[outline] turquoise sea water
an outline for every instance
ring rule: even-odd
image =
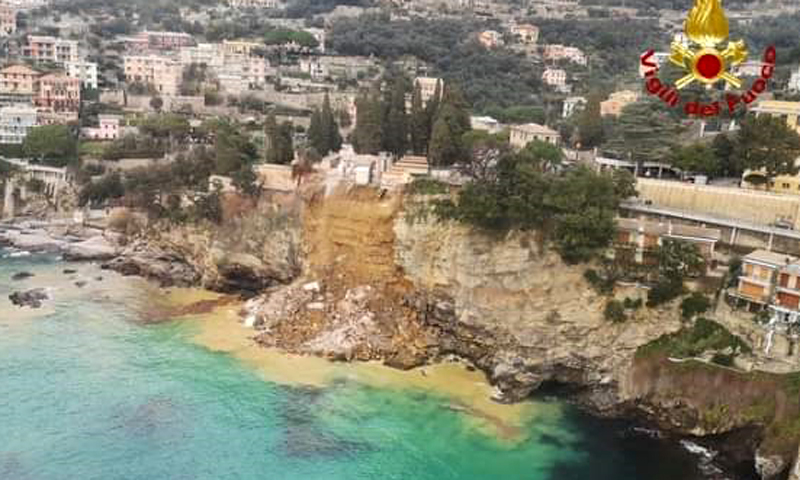
[[[150,300],[120,281],[96,280],[96,271],[85,265],[66,265],[50,257],[0,258],[0,480],[268,479],[273,480],[372,479],[669,480],[698,478],[696,459],[675,445],[630,433],[616,424],[591,419],[557,403],[540,405],[549,414],[537,416],[526,425],[527,440],[516,443],[505,442],[475,428],[464,413],[447,408],[447,399],[414,390],[382,390],[342,380],[326,388],[296,388],[269,383],[232,357],[209,351],[187,340],[187,326],[177,323],[143,324],[136,311]],[[52,297],[40,311],[12,308],[7,298],[14,289],[53,286]],[[63,268],[76,268],[90,284],[82,289],[72,288],[72,281],[64,281]],[[36,275],[22,282],[11,282],[10,275],[23,269]]]

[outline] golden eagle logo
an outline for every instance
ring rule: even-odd
[[[695,81],[711,85],[723,79],[732,88],[741,88],[742,81],[730,73],[730,67],[740,64],[748,57],[747,48],[742,40],[732,42],[728,41],[729,33],[729,23],[719,0],[696,0],[694,5],[687,18],[683,29],[690,43],[689,47],[680,42],[672,42],[670,62],[686,70],[687,74],[676,82],[676,88],[681,89]],[[727,40],[728,44],[719,50]]]

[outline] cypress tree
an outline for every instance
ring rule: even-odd
[[[322,130],[325,146],[324,150],[318,148],[317,150],[324,155],[330,152],[335,152],[340,150],[342,145],[342,138],[339,131],[339,127],[331,107],[329,95],[326,92],[324,99],[321,114],[321,120]]]
[[[353,133],[353,145],[356,152],[360,154],[375,154],[380,151],[382,143],[382,119],[383,115],[380,97],[380,91],[374,86],[368,93],[364,93],[356,100],[357,110],[357,115],[356,126]]]
[[[323,117],[319,109],[315,108],[312,114],[309,128],[307,134],[309,144],[317,151],[323,155],[327,154],[327,142],[325,136]]]
[[[274,115],[270,114],[266,120],[265,127],[266,143],[265,141],[266,159],[267,163],[283,164],[287,164],[291,162],[294,156],[292,135],[293,133],[293,128],[292,124],[288,122],[278,125]]]
[[[467,160],[468,156],[463,139],[464,134],[471,130],[469,111],[467,104],[463,97],[459,88],[454,85],[447,85],[438,108],[429,146],[429,160],[433,165],[446,166]]]
[[[579,116],[577,123],[581,148],[591,148],[600,145],[604,138],[604,132],[600,104],[602,99],[596,91],[589,96],[586,106]]]
[[[427,114],[423,106],[421,87],[417,82],[414,88],[412,96],[412,102],[409,128],[410,132],[412,151],[417,155],[423,155],[426,151],[430,132],[428,126]]]
[[[433,128],[439,108],[442,94],[441,87],[441,82],[437,80],[437,83],[432,97],[428,99],[425,109],[427,121],[426,128],[429,138],[431,137]]]
[[[404,78],[397,78],[392,86],[388,111],[386,122],[385,145],[387,150],[397,156],[403,155],[408,149],[408,121],[405,102],[406,102],[406,83]]]
[[[428,149],[428,160],[431,165],[436,166],[448,166],[453,163],[458,155],[456,148],[456,143],[448,123],[444,117],[441,117],[436,120],[432,131],[430,143]]]

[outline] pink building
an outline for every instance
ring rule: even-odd
[[[15,7],[5,4],[0,4],[0,36],[8,36],[14,34],[17,29],[17,10]]]
[[[98,115],[98,119],[99,123],[98,127],[89,127],[82,129],[83,136],[89,139],[96,140],[115,140],[119,138],[120,134],[120,129],[121,117],[117,115]]]
[[[81,89],[81,80],[69,77],[62,73],[53,73],[42,76],[39,80],[39,90],[35,96],[34,103],[39,107],[49,109],[55,112],[76,112],[80,109]]]

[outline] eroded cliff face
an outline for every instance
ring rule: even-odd
[[[612,407],[629,398],[631,365],[637,348],[662,335],[680,329],[678,315],[672,310],[642,312],[625,324],[614,324],[602,318],[605,299],[597,295],[583,278],[586,265],[572,266],[564,264],[556,253],[542,246],[534,234],[514,233],[504,238],[494,238],[453,222],[411,221],[399,214],[394,227],[396,236],[395,257],[404,274],[414,285],[419,296],[420,307],[427,312],[426,320],[439,330],[443,349],[469,358],[489,374],[508,400],[520,400],[544,383],[549,381],[591,388],[590,400],[600,409]]]
[[[118,257],[106,263],[105,267],[120,271],[125,274],[140,275],[154,279],[165,285],[198,285],[212,290],[229,293],[254,294],[276,284],[288,283],[300,274],[301,268],[301,222],[298,214],[267,205],[263,205],[244,215],[233,218],[218,226],[204,225],[179,226],[164,224],[152,226],[131,241]]]

